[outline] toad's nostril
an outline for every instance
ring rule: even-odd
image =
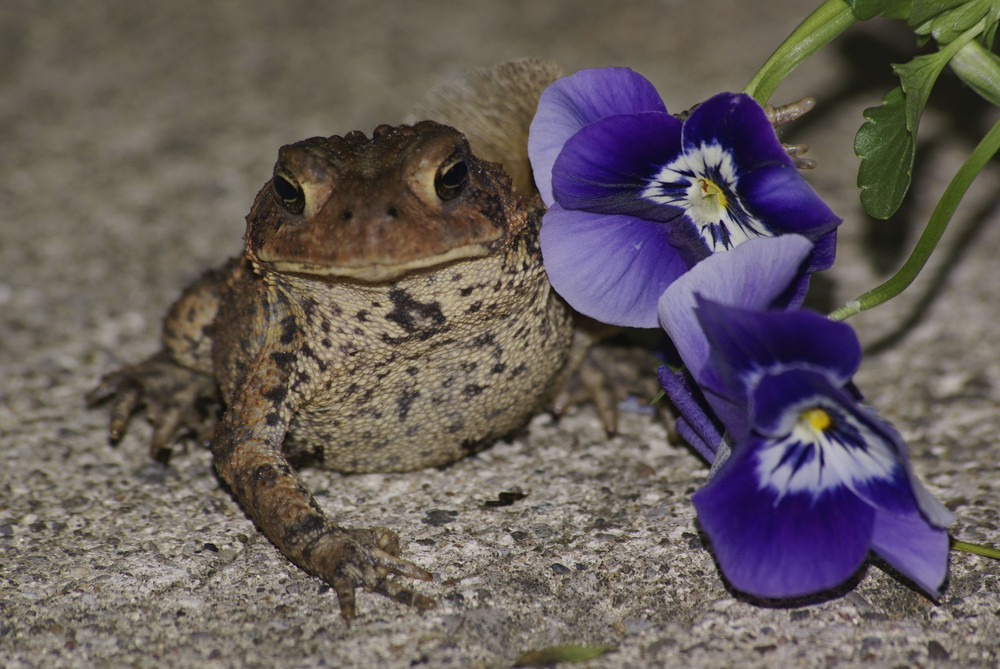
[[[394,219],[399,217],[399,212],[397,208],[393,206],[392,206],[387,209],[387,214],[390,218],[394,218]]]
[[[353,214],[351,209],[346,209],[341,212],[340,216],[341,220],[346,221],[352,220]]]

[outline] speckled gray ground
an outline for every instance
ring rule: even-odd
[[[606,439],[588,407],[557,423],[540,415],[523,436],[446,469],[387,476],[305,473],[323,505],[350,524],[381,522],[400,530],[409,557],[438,575],[419,589],[440,599],[440,609],[422,615],[372,595],[359,595],[360,618],[345,626],[332,593],[285,561],[258,532],[214,476],[207,454],[195,448],[164,469],[146,459],[147,426],[139,421],[116,449],[105,438],[106,411],[86,411],[81,397],[101,373],[155,349],[159,318],[183,284],[239,249],[244,216],[283,142],[397,121],[429,86],[474,67],[528,54],[557,59],[567,68],[624,63],[648,75],[676,110],[721,89],[738,89],[812,4],[801,0],[582,3],[574,1],[384,2],[97,1],[69,3],[5,0],[0,9],[0,666],[359,666],[505,667],[526,650],[567,642],[618,647],[592,666],[996,666],[1000,655],[1000,563],[953,553],[949,586],[936,604],[873,561],[841,593],[795,606],[765,606],[726,589],[696,528],[688,495],[705,481],[706,469],[689,450],[668,444],[664,428],[642,414],[627,415],[620,436]],[[997,171],[993,166],[977,183],[927,274],[900,300],[854,321],[864,342],[880,349],[866,360],[858,380],[870,399],[904,432],[918,473],[958,516],[952,532],[962,539],[1000,544],[1000,366]],[[863,108],[876,103],[887,86],[885,61],[900,58],[909,41],[886,23],[854,29],[799,70],[777,97],[820,96],[821,108],[793,137],[813,144],[814,184],[845,218],[839,262],[824,283],[829,305],[854,296],[900,262],[941,188],[990,118],[959,86],[945,86],[925,120],[914,202],[897,224],[872,222],[858,212],[851,141]],[[514,506],[486,510],[481,503],[517,485],[531,494]]]

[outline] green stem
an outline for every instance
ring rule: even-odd
[[[1000,559],[1000,549],[990,547],[972,543],[957,540],[951,538],[950,546],[952,550],[957,550],[995,559]]]
[[[948,63],[954,71],[963,81],[977,92],[981,97],[995,105],[1000,106],[1000,59],[994,54],[985,49],[979,42],[973,40],[966,43]]]
[[[802,61],[822,46],[833,39],[856,20],[849,5],[843,0],[826,0],[816,10],[805,19],[773,53],[745,87],[744,92],[750,95],[761,105],[765,104],[781,81]]]
[[[955,175],[943,193],[911,255],[900,269],[887,281],[829,314],[830,319],[840,320],[883,303],[901,293],[918,275],[938,243],[962,197],[975,177],[1000,148],[1000,119],[997,120]]]

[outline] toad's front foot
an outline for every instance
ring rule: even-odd
[[[115,442],[122,437],[131,414],[141,406],[145,406],[147,416],[154,428],[150,446],[150,455],[157,460],[164,463],[169,458],[171,445],[180,432],[192,432],[201,443],[207,443],[217,422],[221,406],[216,385],[211,377],[176,364],[164,351],[138,364],[125,367],[103,377],[99,383],[86,397],[88,404],[93,405],[112,399],[108,433]]]
[[[356,616],[355,591],[358,586],[385,596],[397,602],[426,610],[436,608],[436,601],[389,579],[391,574],[428,581],[432,579],[431,573],[408,561],[399,558],[399,543],[397,535],[387,528],[346,529],[328,525],[303,543],[300,552],[301,566],[330,584],[336,592],[340,601],[342,618],[349,620]]]

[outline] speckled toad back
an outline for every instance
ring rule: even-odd
[[[326,517],[289,465],[287,457],[304,455],[326,467],[347,472],[405,470],[450,462],[519,426],[551,400],[562,379],[573,337],[570,311],[552,291],[543,271],[537,243],[538,211],[524,206],[501,168],[474,158],[463,135],[450,127],[422,121],[412,126],[377,127],[370,139],[362,133],[310,139],[281,149],[272,180],[261,190],[247,219],[246,255],[200,278],[173,306],[165,324],[163,351],[145,362],[106,377],[93,396],[96,400],[115,394],[111,431],[117,437],[139,401],[147,401],[157,424],[153,443],[163,448],[178,426],[198,424],[197,399],[219,388],[226,409],[211,439],[216,468],[262,531],[287,557],[336,588],[344,617],[354,616],[354,589],[360,586],[423,608],[435,603],[387,578],[390,573],[427,580],[431,574],[399,557],[396,535],[384,528],[347,530]]]

